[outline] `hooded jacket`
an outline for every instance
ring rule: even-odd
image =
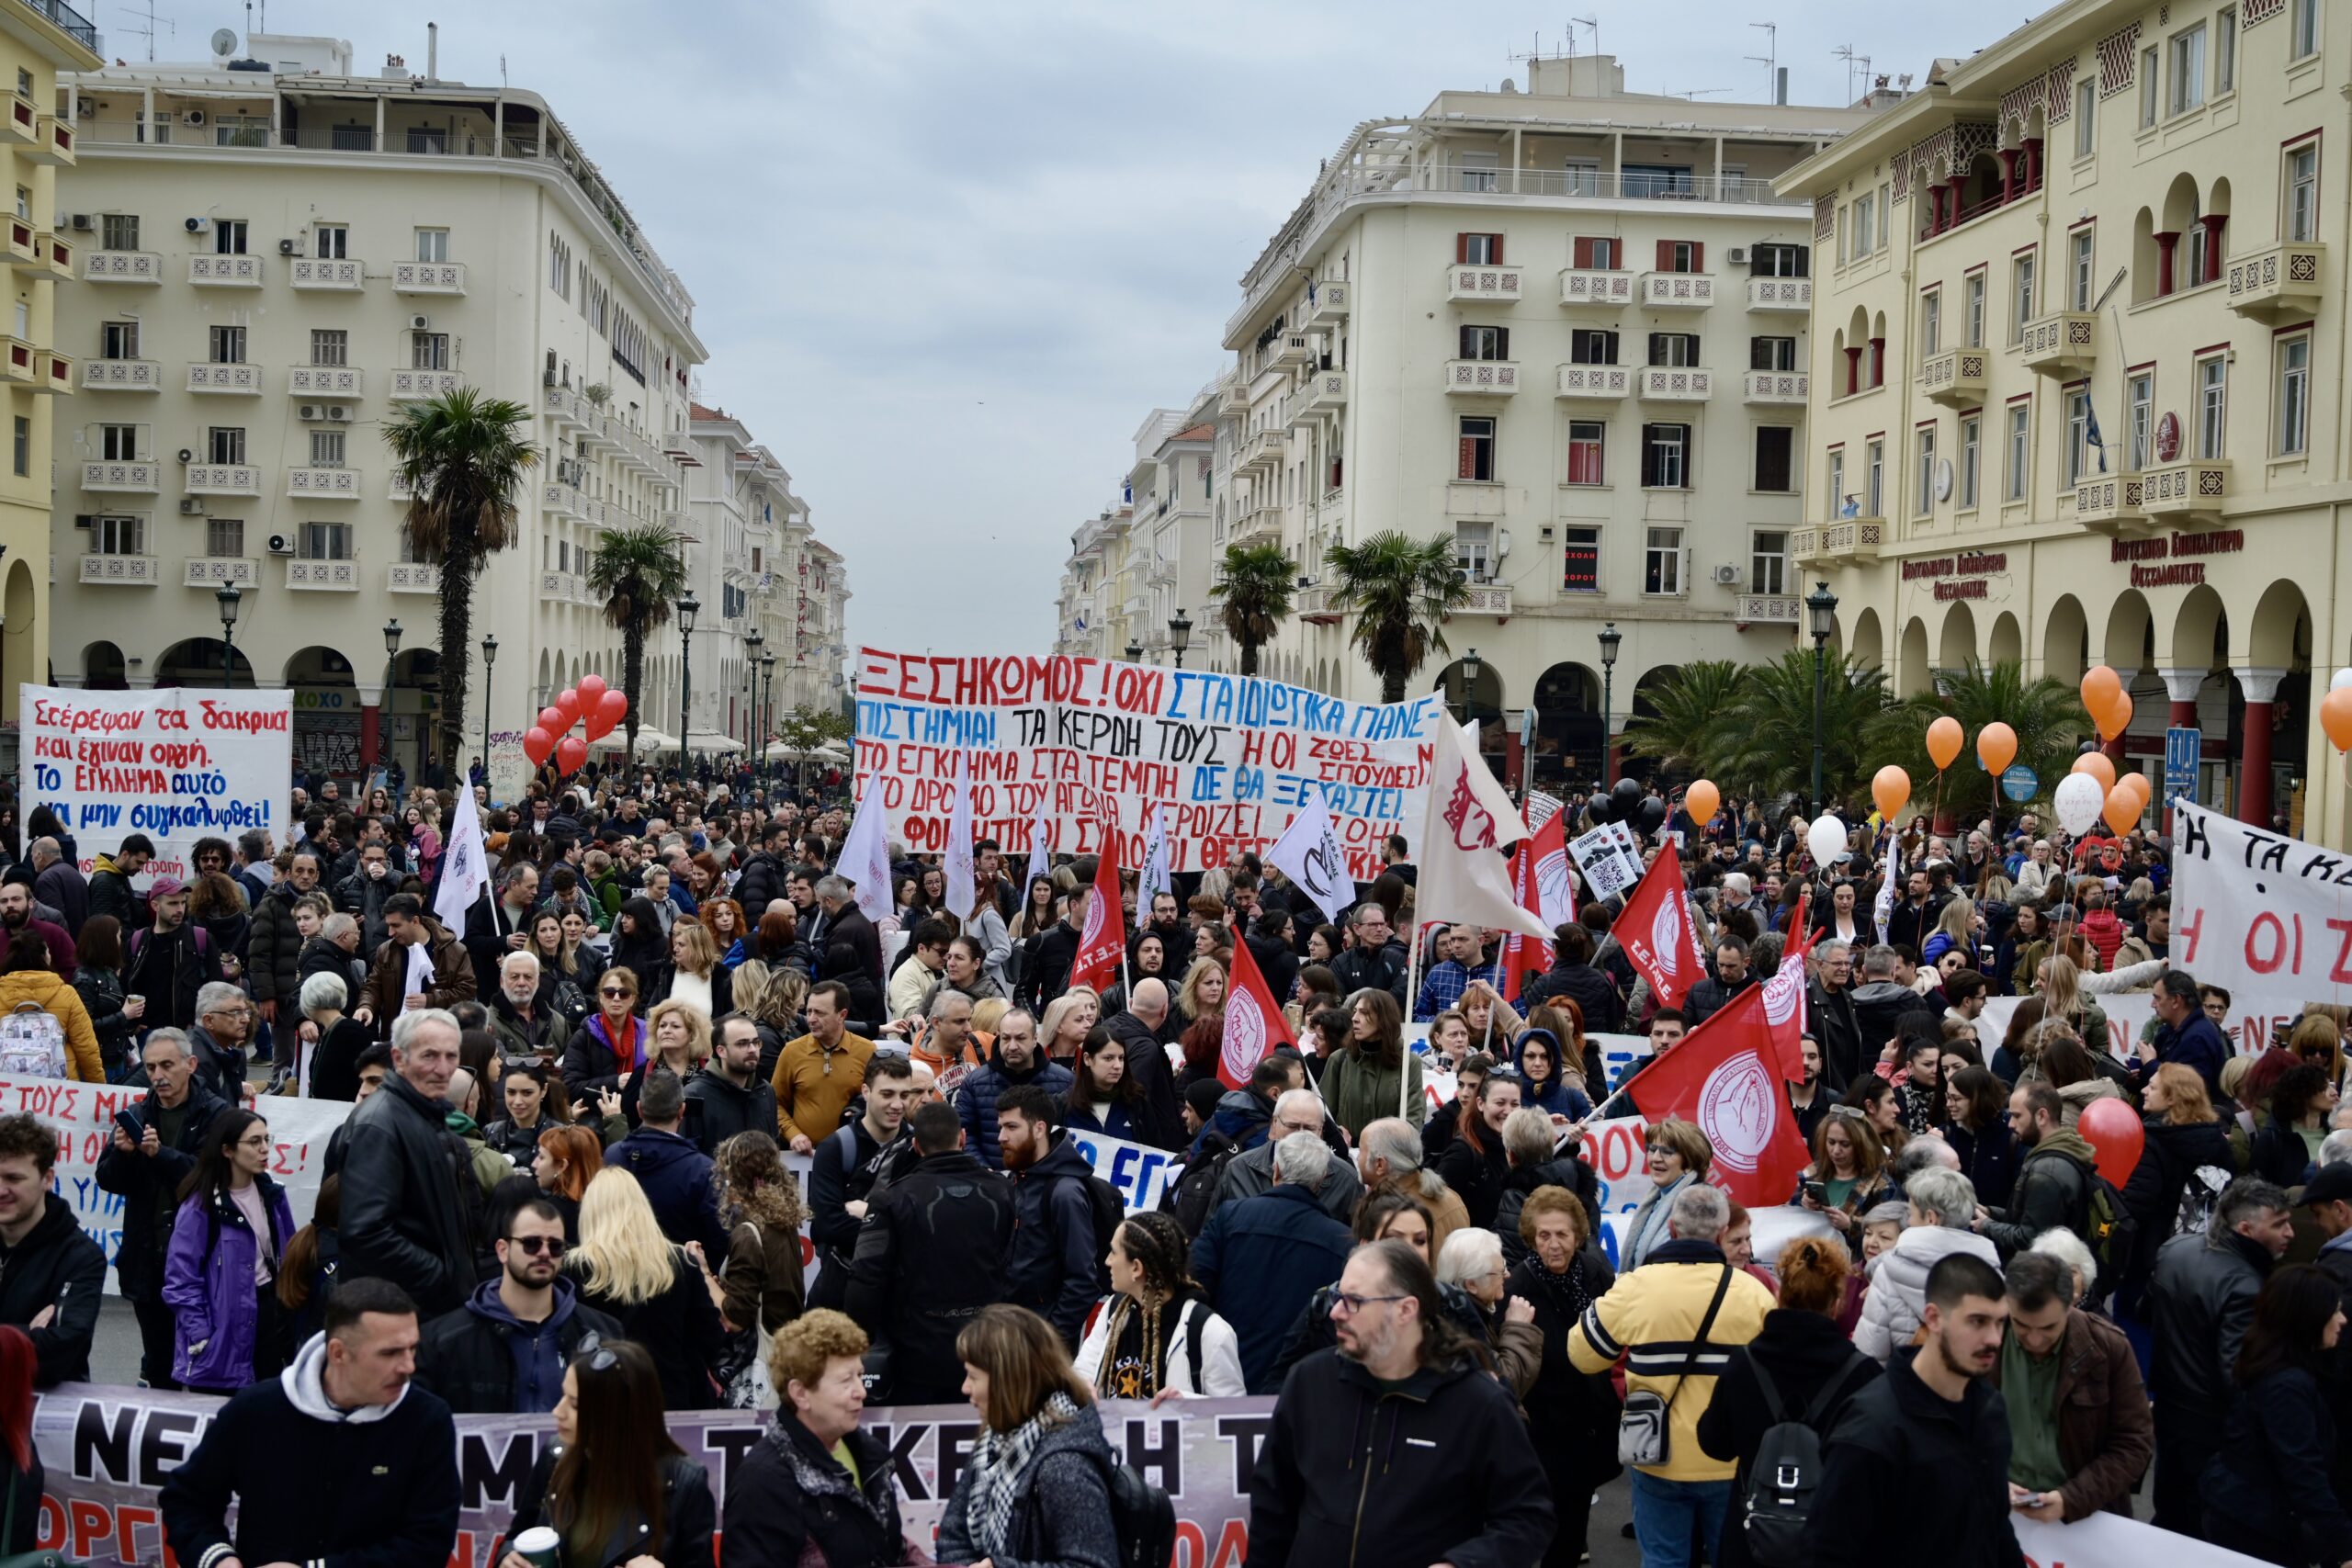
[[[1088,1311],[1102,1292],[1098,1271],[1112,1237],[1098,1237],[1087,1182],[1094,1171],[1076,1141],[1063,1134],[1038,1161],[1012,1175],[1017,1223],[1007,1276],[1010,1301],[1035,1311],[1052,1322],[1072,1351],[1079,1346]]]
[[[119,920],[125,932],[151,924],[152,917],[145,898],[134,889],[130,874],[122,871],[113,857],[100,852],[94,857],[93,870],[87,879],[87,915],[111,915]]]
[[[1815,1532],[1813,1544],[1823,1568],[1873,1568],[1886,1560],[1889,1542],[1936,1543],[1935,1562],[1955,1568],[2023,1568],[2024,1559],[2009,1517],[2007,1472],[2011,1444],[2005,1404],[1989,1381],[1970,1379],[1960,1402],[1946,1401],[1912,1371],[1917,1352],[1907,1348],[1898,1352],[1883,1376],[1850,1398],[1824,1447],[1823,1478],[1813,1505],[1815,1518],[1837,1523]]]
[[[304,942],[297,926],[293,907],[300,894],[290,880],[274,885],[254,905],[251,912],[246,963],[247,982],[255,1002],[284,1001],[290,1006],[298,1000],[300,981],[300,960]]]
[[[1566,1055],[1556,1036],[1549,1029],[1530,1029],[1522,1032],[1512,1049],[1511,1061],[1521,1078],[1522,1106],[1581,1120],[1592,1111],[1591,1099],[1566,1069]],[[1539,1039],[1548,1045],[1553,1064],[1552,1076],[1540,1085],[1529,1077],[1523,1064],[1524,1047],[1531,1039]]]
[[[714,1270],[724,1263],[729,1237],[718,1216],[711,1158],[680,1134],[643,1123],[605,1152],[605,1165],[628,1169],[634,1175],[665,1235],[674,1243],[700,1242]]]
[[[719,1145],[737,1134],[754,1130],[775,1138],[779,1123],[773,1083],[754,1077],[750,1087],[740,1087],[712,1066],[704,1067],[686,1081],[684,1091],[687,1109],[685,1127],[692,1130],[695,1144],[706,1156],[714,1156]]]
[[[2007,1210],[1986,1224],[1984,1234],[1993,1240],[2004,1259],[2030,1247],[2034,1238],[2048,1228],[2064,1228],[2081,1235],[2086,1223],[2090,1190],[2089,1177],[2096,1165],[2096,1152],[2078,1132],[2069,1129],[2047,1133],[2023,1155]]]
[[[1994,1242],[1971,1231],[1937,1224],[1912,1224],[1904,1229],[1894,1247],[1866,1265],[1869,1285],[1853,1337],[1854,1348],[1883,1365],[1898,1345],[1907,1344],[1922,1324],[1928,1275],[1936,1263],[1953,1254],[1971,1255],[1997,1269],[2001,1265]]]
[[[37,1355],[36,1385],[45,1390],[63,1382],[89,1381],[89,1355],[98,1316],[107,1263],[102,1247],[84,1232],[70,1204],[44,1192],[42,1215],[15,1248],[0,1247],[0,1322],[18,1326],[29,1336]],[[56,1314],[45,1326],[33,1327],[32,1319],[52,1306]]]
[[[515,1317],[500,1298],[500,1280],[483,1280],[461,1308],[435,1318],[424,1326],[417,1351],[416,1382],[441,1396],[457,1415],[524,1415],[551,1412],[560,1398],[564,1369],[582,1338],[592,1331],[609,1340],[622,1336],[618,1321],[582,1303],[575,1281],[560,1275],[553,1281],[552,1310],[545,1320],[532,1324]]]
[[[0,1019],[25,1004],[37,1007],[56,1020],[63,1034],[66,1050],[66,1076],[80,1082],[101,1083],[106,1080],[104,1061],[89,1012],[74,986],[56,974],[46,970],[27,970],[0,975]]]
[[[295,1229],[285,1189],[266,1173],[255,1179],[271,1232],[258,1236],[244,1213],[226,1193],[194,1193],[181,1204],[166,1257],[161,1299],[177,1316],[177,1337],[172,1377],[182,1384],[203,1389],[236,1389],[250,1382],[255,1370],[259,1319],[255,1285],[256,1267],[266,1247],[273,1276]]]

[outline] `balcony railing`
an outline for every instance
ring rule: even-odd
[[[1623,400],[1630,394],[1635,369],[1628,367],[1610,365],[1566,364],[1557,367],[1556,398],[1577,400]]]
[[[1805,372],[1751,370],[1743,374],[1743,400],[1753,405],[1803,407],[1807,400],[1810,376]]]
[[[1973,407],[1982,403],[1987,382],[1988,352],[1981,347],[1954,347],[1926,357],[1918,378],[1922,393],[1931,401],[1956,408]]]
[[[200,253],[189,256],[188,280],[196,285],[259,288],[265,280],[264,257],[252,254],[226,254]]]
[[[288,263],[290,286],[298,289],[344,291],[357,291],[363,289],[365,281],[364,262],[347,258],[295,258]]]
[[[250,557],[190,557],[183,559],[183,585],[189,588],[214,589],[222,585],[234,585],[247,590],[258,585],[257,562]]]
[[[1555,169],[1476,167],[1443,164],[1418,166],[1400,178],[1364,170],[1363,179],[1368,188],[1439,190],[1465,195],[1537,196],[1680,202],[1719,202],[1776,206],[1806,205],[1805,198],[1778,196],[1770,179],[1685,174],[1635,173],[1622,175],[1597,169]]]
[[[1714,276],[1701,273],[1650,272],[1642,275],[1638,302],[1651,309],[1703,309],[1714,303]]]
[[[2074,488],[2075,518],[2079,525],[2105,533],[2144,531],[2146,523],[2141,475],[2118,472],[2086,477]]]
[[[1348,401],[1348,372],[1334,368],[1316,370],[1308,379],[1305,406],[1308,412],[1337,414]]]
[[[2021,355],[2028,367],[2039,374],[2069,380],[2088,374],[2096,363],[2096,316],[2089,312],[2060,312],[2026,324],[2021,336]]]
[[[466,265],[461,263],[401,262],[393,265],[391,275],[392,288],[399,293],[462,296],[466,293]]]
[[[355,558],[335,559],[292,558],[286,561],[286,586],[290,590],[355,592],[360,587],[360,564]]]
[[[1444,389],[1448,393],[1467,395],[1514,396],[1520,387],[1517,362],[1485,360],[1452,360],[1443,365]]]
[[[81,275],[85,281],[96,283],[160,284],[163,280],[163,257],[157,253],[125,251],[85,250],[83,254]]]
[[[153,461],[104,460],[83,463],[82,489],[91,492],[157,493],[160,488],[159,465]]]
[[[1338,590],[1326,584],[1300,590],[1294,602],[1300,620],[1317,625],[1336,624],[1341,617],[1341,612],[1337,604]]]
[[[184,474],[184,488],[189,495],[258,496],[263,493],[264,470],[256,466],[197,463],[189,466]]]
[[[1280,507],[1272,505],[1261,505],[1241,515],[1234,525],[1228,543],[1238,545],[1261,539],[1266,542],[1279,542],[1283,530],[1283,514]]]
[[[99,52],[100,38],[95,24],[77,10],[62,0],[19,0],[26,7],[94,52]]]
[[[1797,596],[1744,593],[1740,596],[1735,620],[1743,624],[1779,624],[1794,625],[1799,621],[1802,602]]]
[[[1516,265],[1463,263],[1450,265],[1446,273],[1446,286],[1450,301],[1503,305],[1515,304],[1522,296],[1522,269]]]
[[[141,555],[108,555],[93,553],[81,556],[78,581],[85,585],[100,585],[152,587],[162,581],[157,558]]]
[[[1351,289],[1348,281],[1327,279],[1314,285],[1314,298],[1309,307],[1306,320],[1309,325],[1329,325],[1345,319],[1349,313]]]
[[[1288,368],[1303,367],[1313,363],[1317,355],[1312,335],[1303,332],[1284,333],[1272,346],[1272,363],[1278,367]]]
[[[361,498],[362,469],[350,468],[300,467],[288,468],[287,494],[289,499],[311,500],[355,501]]]
[[[396,593],[437,593],[440,586],[440,570],[438,566],[425,563],[394,562],[388,567],[387,592]]]
[[[1248,378],[1237,373],[1233,378],[1223,383],[1219,390],[1217,412],[1224,414],[1246,414],[1250,405],[1250,398]]]
[[[2175,525],[2203,525],[2218,521],[2230,496],[2231,464],[2225,460],[2183,459],[2145,469],[2142,476],[2142,503],[2150,520]]]
[[[187,366],[187,390],[192,393],[221,393],[256,395],[262,391],[261,367],[250,364],[196,363]]]
[[[1879,518],[1850,518],[1822,525],[1820,547],[1826,559],[1835,562],[1875,562],[1885,533],[1883,520]]]
[[[1712,371],[1705,368],[1680,367],[1642,367],[1637,371],[1636,396],[1645,400],[1679,402],[1702,401],[1712,396]]]
[[[35,142],[20,151],[19,155],[30,163],[56,166],[70,166],[76,164],[74,128],[71,123],[52,115],[39,116]]]
[[[574,486],[558,481],[547,481],[542,486],[541,509],[544,515],[556,518],[576,518],[580,516],[580,493]]]
[[[1623,307],[1632,303],[1635,291],[1636,275],[1625,271],[1569,268],[1559,274],[1561,303],[1565,306]]]
[[[392,401],[424,400],[443,396],[458,389],[460,383],[459,374],[454,371],[405,369],[392,371],[390,396]]]
[[[352,367],[296,366],[288,368],[287,392],[292,396],[356,400],[364,396],[365,370]]]
[[[1509,585],[1490,583],[1472,583],[1466,586],[1468,597],[1462,603],[1448,613],[1454,615],[1507,616],[1512,615],[1512,590]]]
[[[1236,472],[1263,469],[1271,472],[1279,470],[1286,458],[1286,441],[1282,430],[1267,429],[1253,434],[1239,448],[1236,464]]]
[[[2301,242],[2276,244],[2230,258],[2225,264],[2227,298],[2231,309],[2254,320],[2277,321],[2306,318],[2315,313],[2321,299],[2324,246],[2319,243]]]
[[[85,359],[81,366],[80,385],[86,390],[160,391],[162,388],[161,363],[144,359]]]
[[[1821,526],[1810,525],[1792,530],[1790,535],[1789,547],[1792,559],[1801,568],[1818,568],[1832,563],[1823,542]]]
[[[1758,311],[1789,311],[1803,313],[1809,311],[1813,299],[1813,281],[1808,277],[1749,276],[1747,287],[1748,309]]]

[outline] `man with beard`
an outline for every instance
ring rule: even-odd
[[[417,1352],[416,1382],[447,1400],[453,1413],[462,1415],[530,1415],[552,1412],[561,1396],[566,1365],[588,1334],[613,1340],[623,1334],[618,1321],[579,1302],[577,1284],[560,1274],[565,1245],[561,1213],[544,1197],[526,1197],[510,1212],[494,1247],[500,1275],[477,1286],[464,1306],[435,1319],[424,1328]]]
[[[778,1129],[778,1112],[772,1085],[757,1076],[762,1043],[756,1023],[745,1014],[725,1013],[713,1025],[714,1049],[710,1062],[685,1085],[688,1134],[705,1155],[715,1156],[719,1145],[737,1134],[754,1130],[773,1138]]]
[[[147,1006],[141,1021],[151,1026],[191,1027],[198,1022],[198,998],[205,986],[224,981],[217,953],[212,951],[209,933],[187,921],[188,892],[175,878],[159,877],[148,895],[153,920],[153,929],[130,934],[122,985],[127,995],[143,996]],[[6,908],[6,893],[0,890],[0,912]]]
[[[1695,1027],[1724,1008],[1741,992],[1756,982],[1748,968],[1748,945],[1743,939],[1726,934],[1716,943],[1714,974],[1693,986],[1683,1009],[1690,1026]]]
[[[1927,937],[1933,932],[1935,918],[1940,908],[1932,898],[1932,876],[1925,866],[1912,870],[1906,880],[1904,897],[1897,901],[1889,917],[1886,940],[1889,944],[1906,945],[1917,951],[1922,950]]]
[[[1799,1082],[1789,1085],[1787,1091],[1800,1135],[1810,1147],[1816,1125],[1827,1116],[1836,1098],[1822,1082],[1824,1062],[1821,1047],[1815,1032],[1808,1032],[1800,1040],[1803,1077]]]
[[[906,1122],[921,1093],[914,1066],[904,1055],[877,1054],[867,1067],[863,1111],[817,1145],[808,1178],[809,1234],[823,1266],[808,1301],[810,1307],[840,1307],[846,1297],[850,1264],[861,1225],[879,1188],[896,1176],[913,1148]]]
[[[1859,1568],[1883,1561],[1890,1543],[1900,1541],[1905,1562],[1927,1568],[2023,1568],[2024,1559],[2009,1519],[2010,1430],[2006,1404],[1989,1376],[1999,1362],[2008,1310],[2003,1276],[1980,1258],[1955,1252],[1939,1260],[1927,1276],[1922,1346],[1898,1351],[1884,1374],[1853,1395],[1826,1440],[1821,1485],[1814,1499],[1815,1547],[1825,1568]]]
[[[246,967],[252,995],[265,1022],[277,1023],[279,1002],[297,1001],[301,976],[300,958],[304,942],[294,915],[294,903],[317,888],[321,875],[319,856],[306,848],[291,854],[286,877],[267,888],[253,904]]]
[[[77,971],[74,942],[63,929],[35,915],[32,887],[21,882],[0,883],[0,924],[4,924],[6,938],[29,929],[40,935],[49,952],[51,966],[70,984]],[[135,944],[141,940],[136,932],[130,938]]]
[[[1081,1338],[1088,1311],[1102,1292],[1097,1271],[1112,1237],[1099,1237],[1088,1182],[1093,1168],[1072,1138],[1055,1136],[1052,1098],[1033,1084],[1007,1089],[997,1101],[999,1143],[1005,1171],[1013,1182],[1017,1224],[1007,1274],[1009,1299],[1049,1319],[1074,1352]]]
[[[505,1059],[549,1062],[558,1056],[568,1037],[569,1023],[550,1003],[540,1003],[541,970],[536,955],[526,952],[507,953],[498,967],[496,989],[490,993],[490,1027]]]
[[[2046,1080],[2023,1083],[2010,1096],[2008,1120],[2019,1151],[2019,1165],[2009,1204],[2002,1216],[1981,1218],[1975,1229],[1994,1240],[2004,1260],[2026,1249],[2046,1230],[2062,1227],[2090,1242],[2086,1234],[2092,1176],[2096,1168],[2097,1152],[2079,1132],[2064,1124],[2064,1100]]]
[[[91,915],[115,915],[127,933],[148,923],[146,901],[137,893],[132,880],[143,873],[155,852],[152,840],[142,832],[127,835],[112,857],[102,853],[95,856],[93,872],[87,880],[87,912]]]

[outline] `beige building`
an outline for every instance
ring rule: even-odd
[[[1539,783],[1597,782],[1602,769],[1604,692],[1613,735],[1646,684],[1692,659],[1767,660],[1790,648],[1800,610],[1788,539],[1800,520],[1815,236],[1805,206],[1773,185],[1798,163],[1868,121],[1873,110],[1721,103],[1629,93],[1613,59],[1532,60],[1526,91],[1442,93],[1416,118],[1367,121],[1352,131],[1248,273],[1224,341],[1238,361],[1222,389],[1211,547],[1267,539],[1291,551],[1306,581],[1299,611],[1265,655],[1268,673],[1337,695],[1376,698],[1378,688],[1332,605],[1327,550],[1389,529],[1452,538],[1472,597],[1446,630],[1457,662],[1416,672],[1415,691],[1442,682],[1485,719],[1486,750],[1514,781],[1521,775],[1520,720],[1532,705],[1538,721],[1532,774]],[[1603,670],[1599,636],[1611,621],[1623,639],[1613,673]]]
[[[1970,660],[2009,660],[2070,682],[2102,660],[2126,678],[2136,715],[2117,752],[2160,778],[2167,726],[2201,730],[2199,798],[2257,822],[2289,816],[2322,842],[2347,841],[2345,773],[2315,721],[2330,672],[2352,656],[2352,540],[2339,513],[2352,480],[2343,385],[2346,182],[2327,170],[2322,143],[2352,83],[2352,28],[2324,25],[2320,0],[2210,0],[2165,6],[2071,0],[1963,59],[1936,62],[1923,91],[1783,178],[1781,191],[1814,202],[1816,267],[1805,524],[1791,547],[1797,565],[1831,584],[1842,643],[1914,693]]]
[[[1215,562],[1209,542],[1217,386],[1212,382],[1185,408],[1155,408],[1133,437],[1133,460],[1120,482],[1121,501],[1075,530],[1057,593],[1055,652],[1125,659],[1130,647],[1146,661],[1169,662],[1173,655],[1170,625],[1181,611],[1204,637],[1214,613],[1206,595]]]
[[[356,74],[346,42],[256,36],[246,42],[264,67],[116,66],[71,80],[82,145],[58,225],[75,246],[58,334],[82,391],[54,430],[58,628],[49,650],[60,681],[100,686],[220,683],[225,665],[219,590],[238,589],[233,680],[294,688],[298,766],[348,774],[394,754],[413,776],[426,753],[444,653],[473,660],[464,761],[480,750],[485,682],[480,649],[438,650],[437,570],[410,558],[382,430],[403,404],[464,385],[526,404],[542,462],[523,500],[522,543],[492,558],[476,585],[473,638],[498,637],[489,728],[519,733],[550,694],[592,671],[620,683],[619,649],[584,581],[602,528],[659,519],[683,529],[689,371],[704,358],[687,296],[578,142],[537,94],[431,79],[393,58],[377,77]]]

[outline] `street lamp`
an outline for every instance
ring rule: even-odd
[[[1482,665],[1476,649],[1471,648],[1460,662],[1459,680],[1461,694],[1461,717],[1465,723],[1476,717],[1476,690]]]
[[[681,776],[686,776],[688,765],[688,733],[690,729],[691,666],[691,637],[700,604],[690,591],[676,605],[682,638],[681,702],[679,743]]]
[[[1817,581],[1815,591],[1804,599],[1809,620],[1809,628],[1815,646],[1814,673],[1815,677],[1812,736],[1812,812],[1817,817],[1823,809],[1825,745],[1824,716],[1826,677],[1826,646],[1835,632],[1835,613],[1838,601],[1825,581]]]
[[[764,644],[764,635],[755,629],[743,637],[745,655],[743,669],[746,691],[747,759],[749,761],[756,728],[757,662]]]
[[[1125,646],[1125,650],[1127,661],[1131,663],[1140,662],[1144,650],[1139,642],[1131,639]]]
[[[1193,624],[1180,606],[1168,624],[1176,669],[1182,670],[1183,655],[1188,648]]]
[[[223,628],[224,660],[224,687],[233,687],[233,634],[240,609],[241,591],[232,583],[223,582],[216,592],[220,621]]]
[[[491,722],[491,703],[493,687],[493,667],[499,642],[493,634],[484,637],[481,645],[485,668],[483,728],[483,741],[481,757],[484,783],[488,784]]]
[[[758,705],[761,716],[758,743],[763,787],[768,786],[767,751],[773,723],[773,682],[776,656],[772,652],[763,654],[760,660],[763,691]]]
[[[397,706],[396,661],[402,633],[399,620],[393,617],[383,627],[383,636],[387,655],[387,667],[382,703],[386,722],[386,733],[379,750],[388,756],[390,751],[389,723]]]
[[[1613,744],[1611,731],[1613,713],[1613,670],[1622,642],[1622,635],[1611,621],[1606,623],[1598,638],[1604,672],[1604,697],[1602,719],[1603,746],[1601,787],[1604,793],[1613,788]]]

